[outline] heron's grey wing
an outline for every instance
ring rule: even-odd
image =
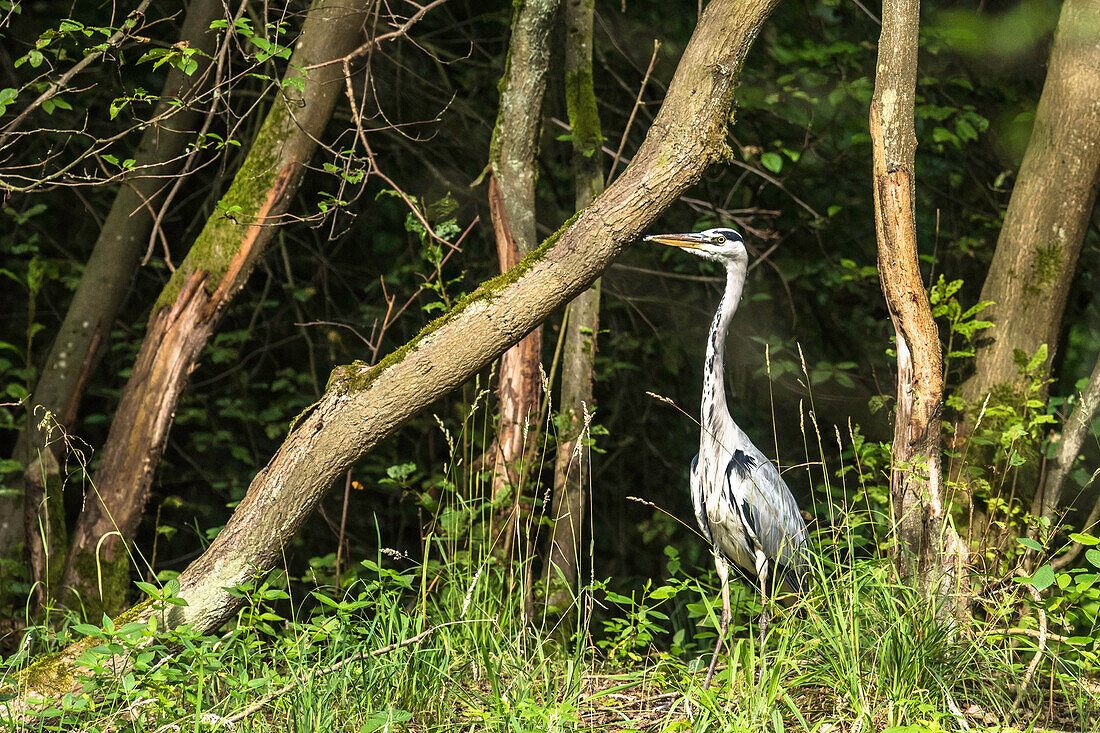
[[[696,454],[691,463],[690,476],[690,486],[693,508],[700,530],[709,543],[714,544],[713,536],[707,514],[704,492],[698,467],[700,455]]]
[[[802,590],[804,576],[809,572],[808,543],[808,531],[794,498],[774,465],[754,447],[751,451],[736,450],[733,455],[730,476],[731,498],[747,518],[765,554],[786,574],[788,583],[795,590]]]

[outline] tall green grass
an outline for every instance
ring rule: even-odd
[[[593,572],[573,589],[574,604],[563,612],[540,605],[538,543],[531,539],[542,522],[542,502],[524,507],[517,556],[503,561],[489,548],[490,524],[498,509],[485,496],[486,472],[471,469],[492,425],[481,390],[461,424],[440,426],[451,451],[440,470],[420,560],[388,549],[304,594],[283,570],[236,590],[245,605],[221,633],[200,635],[186,628],[160,633],[143,624],[57,624],[30,628],[20,651],[3,661],[4,686],[13,684],[34,655],[87,635],[100,640],[85,661],[97,673],[83,682],[83,692],[45,703],[23,730],[154,731],[400,731],[572,731],[576,730],[739,731],[887,731],[901,733],[964,730],[1096,730],[1097,700],[1087,676],[1095,667],[1095,641],[1070,643],[1057,633],[1038,643],[1039,610],[1051,626],[1074,611],[1073,601],[1035,603],[1027,587],[1010,577],[977,579],[975,613],[947,614],[900,579],[890,560],[881,456],[852,429],[846,443],[836,430],[836,458],[827,466],[825,445],[812,418],[807,421],[805,470],[819,517],[812,588],[789,609],[775,608],[763,649],[755,641],[760,601],[753,588],[733,583],[734,619],[714,684],[701,688],[717,625],[718,591],[712,567],[684,567],[676,548],[667,548],[661,573],[635,587],[600,577],[596,558],[584,558]],[[537,462],[552,456],[553,426],[548,420],[532,454]],[[106,663],[121,652],[129,661],[122,668]],[[545,487],[531,486],[524,495],[545,496]],[[152,591],[171,597],[171,583]]]

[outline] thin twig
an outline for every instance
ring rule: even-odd
[[[3,148],[20,124],[34,111],[61,91],[70,80],[107,52],[107,50],[112,49],[128,35],[130,30],[137,25],[137,18],[144,15],[152,0],[143,0],[141,4],[133,11],[127,17],[123,22],[123,26],[111,36],[98,52],[87,55],[54,82],[16,117],[4,127],[3,133],[0,137],[0,148]],[[133,24],[129,26],[131,19],[135,19]]]
[[[341,566],[346,526],[347,513],[350,491],[352,483],[352,470],[349,468],[346,474],[342,510],[338,538],[338,545],[335,562],[335,571],[337,588],[340,584]]]
[[[650,61],[645,73],[634,104],[621,137],[618,149],[613,157],[612,164],[605,182],[605,187],[610,185],[627,140],[629,132],[642,101],[643,94],[654,66],[660,42],[655,39],[653,51]]]
[[[356,60],[369,52],[371,48],[380,46],[382,42],[393,40],[405,36],[413,25],[420,21],[426,13],[448,0],[434,0],[426,5],[420,6],[418,11],[408,18],[406,22],[393,31],[380,35],[361,45],[344,57],[320,63],[305,67],[306,70],[316,69],[330,64],[342,62],[346,64]]]

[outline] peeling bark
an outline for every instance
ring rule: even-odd
[[[1013,352],[1018,349],[1032,356],[1044,343],[1048,348],[1048,367],[1057,350],[1062,319],[1081,248],[1091,218],[1100,181],[1100,39],[1100,0],[1067,0],[1063,4],[1052,47],[1047,75],[1031,134],[980,299],[995,303],[982,315],[994,323],[991,342],[978,347],[975,360],[976,374],[964,384],[963,394],[971,403],[981,404],[987,395],[1001,387],[1018,388],[1018,371]]]
[[[581,444],[586,425],[584,412],[593,413],[593,364],[596,350],[599,318],[600,284],[599,280],[569,304],[565,321],[565,339],[562,355],[561,406],[562,421],[555,460],[552,514],[553,526],[544,576],[547,586],[548,606],[563,609],[572,596],[571,589],[577,579],[586,502],[586,493],[592,468]],[[565,0],[564,11],[566,30],[566,99],[573,143],[572,163],[575,193],[575,206],[578,211],[587,208],[604,187],[600,153],[602,138],[593,81],[592,51],[594,0]]]
[[[62,504],[59,464],[63,461],[63,444],[54,429],[68,430],[75,420],[87,380],[99,364],[111,328],[149,238],[158,203],[202,117],[202,111],[189,103],[208,85],[212,70],[207,56],[214,54],[218,36],[209,25],[223,14],[221,0],[194,0],[189,6],[180,31],[180,40],[201,52],[193,57],[199,66],[191,77],[176,69],[170,71],[152,117],[159,118],[176,108],[175,114],[147,127],[134,154],[136,173],[123,181],[105,220],[28,404],[28,428],[19,434],[13,455],[24,467],[23,482],[26,504],[21,496],[0,496],[0,556],[15,557],[19,542],[25,541],[38,605],[59,581],[68,542]]]
[[[685,52],[652,128],[627,169],[593,204],[506,274],[488,282],[375,367],[357,364],[338,368],[320,400],[297,421],[281,448],[255,479],[223,531],[179,577],[179,594],[188,604],[171,608],[162,620],[165,625],[191,624],[198,633],[217,628],[235,613],[242,600],[226,590],[268,572],[278,560],[282,548],[337,479],[359,458],[437,399],[464,383],[565,303],[588,288],[629,244],[712,164],[728,159],[727,130],[738,72],[753,39],[775,5],[777,0],[714,0],[707,7]],[[21,698],[7,703],[17,715],[21,704],[45,687],[26,676],[21,681]],[[80,649],[74,645],[55,660],[72,677]],[[142,621],[159,613],[147,605],[128,614],[127,620]]]
[[[501,271],[505,272],[536,247],[535,184],[539,134],[542,122],[542,105],[550,56],[550,37],[560,0],[529,0],[515,5],[510,43],[501,85],[501,97],[490,150],[489,200]],[[541,400],[541,328],[537,328],[502,356],[498,380],[499,418],[493,460],[492,497],[498,508],[495,519],[494,544],[501,546],[504,554],[509,556],[516,528],[525,459],[532,447],[526,441],[530,420],[537,419]]]
[[[129,568],[124,543],[132,537],[141,518],[156,468],[162,455],[179,395],[227,305],[243,283],[276,230],[277,217],[285,212],[336,103],[344,91],[342,64],[328,64],[306,72],[303,91],[285,84],[224,199],[233,218],[219,210],[210,218],[185,259],[165,287],[153,310],[142,346],[116,412],[85,509],[78,520],[62,583],[81,598],[82,606],[95,618],[102,608],[111,614],[124,606]],[[301,69],[350,54],[362,36],[368,0],[314,0],[289,63],[286,78],[303,76]]]
[[[892,456],[891,489],[895,529],[899,542],[897,561],[904,574],[915,575],[920,586],[929,594],[940,595],[951,591],[952,565],[961,557],[959,543],[950,527],[945,525],[940,442],[943,389],[941,344],[919,269],[914,212],[914,161],[915,149],[914,116],[919,0],[889,0],[884,4],[875,88],[870,111],[870,129],[873,146],[873,184],[879,269],[881,284],[895,330],[898,368],[895,428]]]
[[[509,556],[517,518],[523,476],[528,469],[524,462],[532,453],[532,446],[527,444],[528,430],[539,413],[542,388],[540,371],[542,342],[541,328],[537,328],[501,356],[498,382],[499,420],[494,450],[494,468],[491,497],[500,504],[496,522],[497,532],[495,544],[500,544],[505,555]],[[520,248],[511,234],[509,219],[504,209],[504,199],[496,175],[489,180],[490,211],[496,237],[500,272],[507,272],[522,259]]]

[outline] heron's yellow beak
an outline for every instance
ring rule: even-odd
[[[696,233],[684,233],[680,234],[664,234],[645,236],[644,241],[682,248],[693,249],[698,249],[703,245],[708,243],[708,239],[700,234]]]

